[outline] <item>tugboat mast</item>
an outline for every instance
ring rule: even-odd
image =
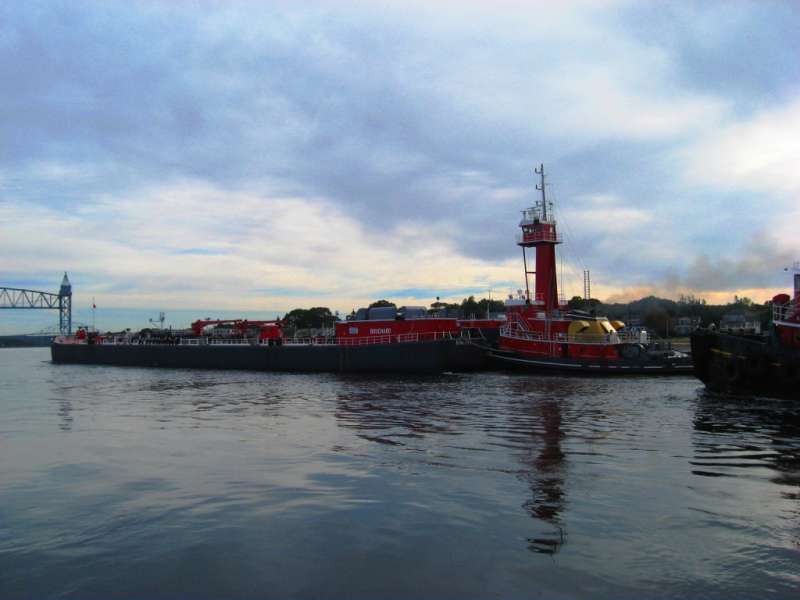
[[[541,190],[542,198],[542,217],[545,222],[547,219],[547,204],[545,192],[545,176],[544,172],[543,163],[540,163],[540,168],[534,168],[534,172],[540,176],[541,183],[536,185],[536,190]]]

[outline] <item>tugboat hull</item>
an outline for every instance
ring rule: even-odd
[[[485,351],[473,345],[461,343],[455,339],[437,341],[382,344],[357,346],[335,345],[217,345],[109,344],[65,343],[54,342],[50,347],[53,363],[157,367],[170,368],[237,369],[275,371],[336,372],[415,372],[471,371],[485,367]]]
[[[666,358],[652,361],[618,359],[620,360],[596,360],[526,356],[520,353],[509,351],[495,350],[490,353],[490,360],[494,366],[535,371],[550,371],[590,376],[607,375],[669,375],[692,374],[691,360],[687,357]]]
[[[800,349],[776,345],[774,338],[732,335],[706,330],[699,330],[692,334],[691,341],[695,375],[711,390],[716,392],[766,396],[800,400]]]

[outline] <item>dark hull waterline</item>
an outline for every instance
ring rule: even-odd
[[[548,371],[590,376],[605,375],[676,375],[692,373],[692,364],[688,358],[645,361],[621,360],[609,361],[525,356],[519,353],[496,350],[490,352],[490,361],[493,366],[536,371]]]
[[[473,371],[485,367],[485,351],[481,348],[454,340],[384,344],[357,346],[331,345],[218,345],[192,346],[182,345],[94,344],[54,343],[50,346],[53,363],[175,368],[236,369],[276,371],[337,372],[414,372]]]

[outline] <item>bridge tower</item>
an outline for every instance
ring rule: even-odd
[[[71,309],[72,293],[71,284],[65,271],[61,284],[58,296],[59,320],[59,330],[62,335],[70,335],[72,332],[72,313]]]

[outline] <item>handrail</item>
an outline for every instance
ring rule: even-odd
[[[337,339],[337,343],[341,345],[350,346],[372,345],[377,344],[387,344],[391,343],[392,335],[382,335],[380,336],[369,336],[348,338],[346,337]]]
[[[516,237],[517,239],[517,243],[524,243],[544,241],[555,242],[559,243],[563,241],[560,233],[549,231],[538,231],[530,233],[518,233]]]
[[[316,337],[290,338],[283,338],[282,345],[297,346],[320,345],[336,345],[335,338],[321,336]]]
[[[636,333],[623,333],[617,332],[606,334],[576,334],[570,335],[562,333],[557,333],[552,337],[545,337],[542,332],[524,331],[507,326],[501,326],[500,331],[500,336],[507,338],[528,341],[547,343],[585,344],[594,345],[614,345],[622,343],[640,343],[641,339]]]
[[[306,345],[322,346],[338,345],[343,346],[359,346],[396,343],[404,343],[450,339],[454,339],[452,332],[446,331],[435,331],[433,332],[413,332],[404,334],[356,337],[342,337],[322,336],[298,338],[281,338],[279,344],[290,346]],[[269,345],[277,340],[268,339],[258,340],[247,338],[176,337],[171,339],[130,336],[98,336],[93,343],[100,345],[172,345],[195,346],[207,345],[218,346],[232,346]]]

